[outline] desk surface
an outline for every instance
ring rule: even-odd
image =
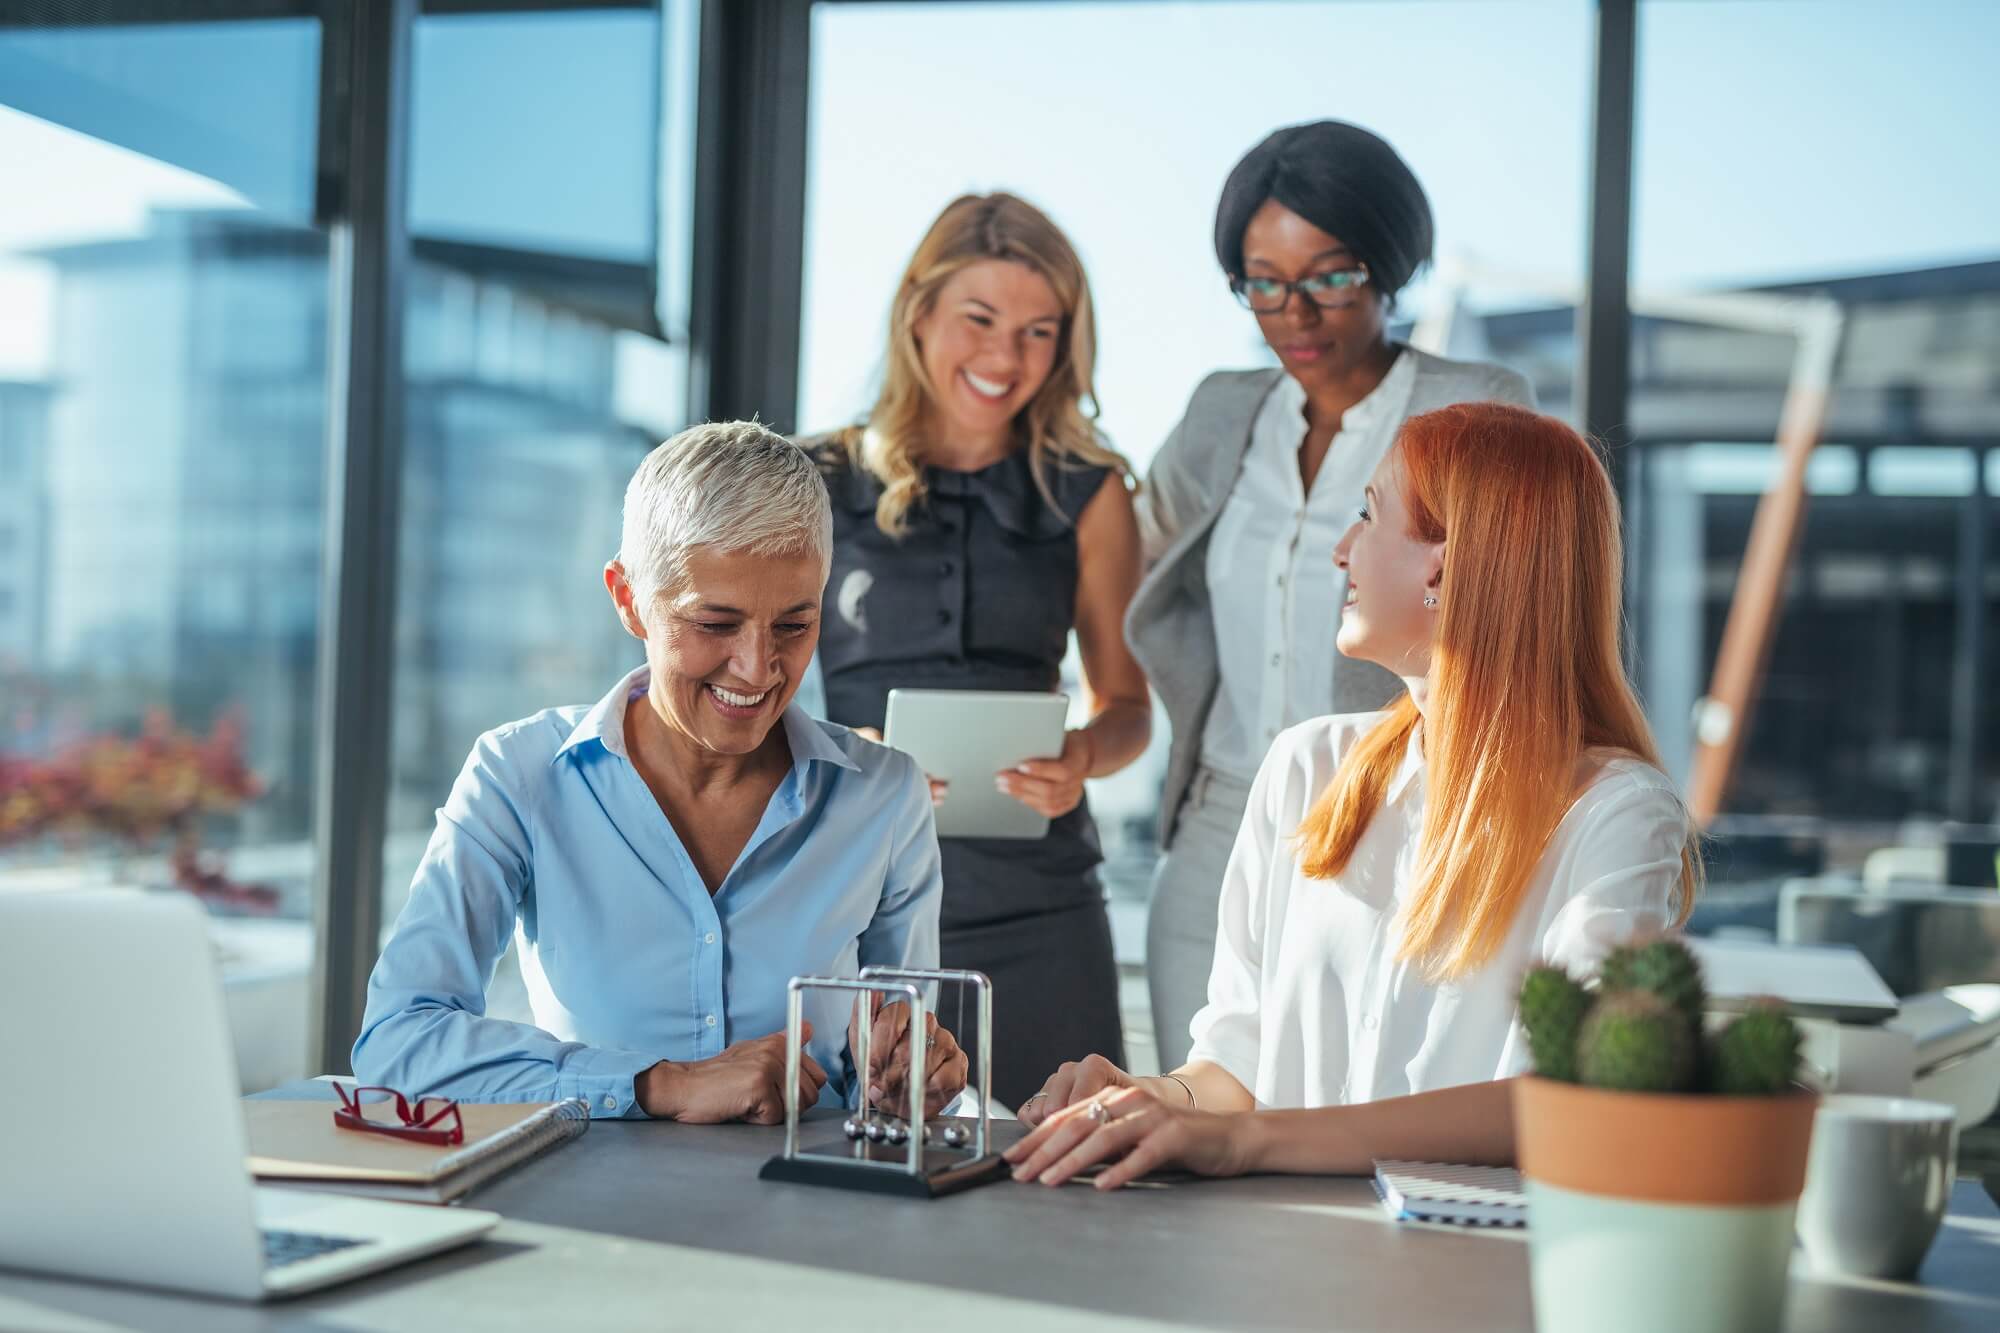
[[[1524,1233],[1399,1225],[1387,1219],[1363,1180],[1263,1177],[1117,1192],[996,1184],[931,1203],[756,1180],[757,1167],[780,1146],[781,1131],[745,1126],[691,1127],[655,1122],[598,1121],[582,1138],[500,1179],[469,1201],[507,1217],[487,1242],[285,1304],[257,1307],[0,1273],[0,1328],[84,1333],[129,1328],[152,1330],[505,1330],[678,1328],[951,1329],[1059,1330],[1116,1328],[1526,1330],[1532,1327]],[[1787,1327],[1819,1333],[2000,1328],[2000,1212],[1974,1182],[1962,1182],[1918,1284],[1824,1282],[1796,1270]]]

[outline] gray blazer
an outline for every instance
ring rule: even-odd
[[[1125,636],[1159,697],[1171,723],[1172,738],[1160,820],[1161,846],[1170,844],[1184,796],[1198,768],[1200,743],[1220,680],[1206,572],[1209,534],[1237,480],[1261,404],[1284,371],[1273,369],[1213,372],[1198,386],[1183,416],[1155,457],[1137,502],[1150,567],[1125,616]],[[1533,389],[1523,377],[1497,365],[1447,360],[1406,346],[1401,354],[1416,358],[1410,416],[1460,402],[1493,400],[1534,407]],[[1366,712],[1381,707],[1402,687],[1399,679],[1379,667],[1350,661],[1335,675],[1335,712]]]

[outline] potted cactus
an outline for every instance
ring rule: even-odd
[[[1594,989],[1552,966],[1530,970],[1520,987],[1520,1017],[1537,1072],[1515,1083],[1514,1112],[1518,1158],[1529,1196],[1531,1277],[1540,1333],[1767,1330],[1781,1326],[1796,1203],[1802,1187],[1816,1097],[1796,1083],[1801,1034],[1780,1004],[1762,1001],[1712,1032],[1704,1028],[1705,997],[1698,962],[1680,940],[1661,936],[1616,950],[1606,959]]]

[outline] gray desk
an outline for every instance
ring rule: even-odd
[[[703,1128],[644,1122],[596,1122],[582,1138],[498,1181],[470,1201],[508,1217],[488,1242],[282,1306],[250,1307],[0,1273],[0,1329],[102,1333],[108,1330],[495,1330],[760,1329],[1042,1333],[1046,1330],[1144,1328],[1426,1330],[1451,1333],[1531,1328],[1525,1237],[1518,1233],[1418,1227],[1389,1222],[1362,1180],[1255,1178],[1100,1194],[1084,1186],[1053,1190],[1002,1183],[931,1203],[756,1181],[756,1167],[778,1147],[781,1131],[742,1126]],[[1979,1187],[1966,1181],[1918,1285],[1795,1280],[1788,1327],[1818,1333],[2000,1328],[2000,1213]]]

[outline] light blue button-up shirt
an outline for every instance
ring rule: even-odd
[[[790,706],[780,719],[793,761],[746,846],[713,897],[626,751],[625,708],[647,690],[648,672],[641,667],[593,706],[550,709],[482,735],[449,795],[403,911],[370,979],[365,1021],[351,1058],[362,1082],[488,1103],[584,1098],[598,1117],[639,1116],[633,1078],[658,1060],[696,1061],[785,1027],[788,980],[795,975],[853,976],[865,964],[937,967],[941,868],[927,784],[913,759]],[[852,1102],[852,1069],[845,1053],[851,995],[808,991],[804,1010],[815,1031],[809,1050],[830,1076],[820,1103]],[[485,1017],[485,990],[511,934],[518,944],[536,1026]]]

